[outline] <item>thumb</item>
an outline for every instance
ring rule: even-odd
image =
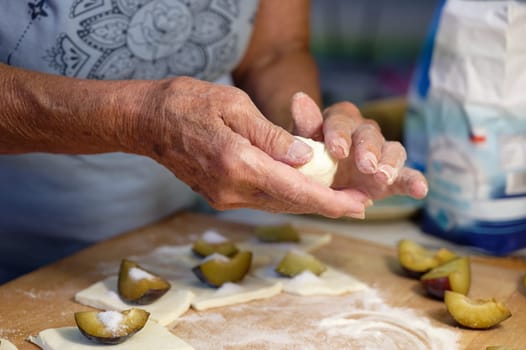
[[[255,105],[250,106],[252,107],[244,111],[243,116],[234,114],[229,115],[228,118],[223,118],[227,125],[235,132],[247,139],[250,143],[263,151],[274,159],[295,167],[302,165],[310,161],[313,155],[313,151],[311,147],[302,141],[298,139],[284,129],[274,124],[262,115]]]
[[[268,154],[274,159],[295,167],[306,163],[313,157],[313,151],[311,147],[288,132],[284,129],[276,125],[265,119],[259,119],[251,126],[255,129],[248,134],[250,142]]]
[[[297,135],[321,141],[323,138],[323,117],[320,109],[316,102],[306,94],[302,92],[297,92],[292,98],[291,108],[293,123],[293,133]]]

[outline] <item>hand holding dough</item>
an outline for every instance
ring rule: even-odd
[[[313,180],[321,184],[329,187],[332,185],[338,165],[338,161],[330,155],[324,143],[316,141],[311,139],[295,136],[297,138],[309,145],[313,150],[313,157],[309,162],[297,168],[301,172]]]

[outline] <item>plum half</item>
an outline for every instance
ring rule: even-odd
[[[195,266],[192,270],[198,279],[204,283],[212,287],[219,287],[228,282],[238,282],[242,280],[250,269],[252,261],[252,252],[248,251],[240,251],[237,254],[230,258],[220,255],[218,256],[212,255],[199,265]]]
[[[278,264],[274,270],[281,275],[289,277],[293,277],[307,270],[318,276],[322,274],[326,270],[326,266],[320,261],[315,257],[307,253],[300,251],[292,250],[288,252]]]
[[[136,263],[127,259],[123,259],[121,263],[118,279],[118,295],[125,301],[141,305],[149,304],[155,301],[165,294],[169,290],[171,286],[169,282],[163,278],[144,269]]]
[[[93,342],[101,344],[113,345],[121,343],[142,329],[146,323],[150,315],[147,311],[141,309],[133,308],[122,312],[114,311],[90,311],[76,312],[74,316],[77,326],[82,334]]]
[[[471,276],[470,261],[468,257],[460,257],[455,259],[434,268],[425,274],[420,278],[421,282],[429,295],[443,300],[445,291],[449,290],[466,295],[469,290],[471,282]]]
[[[282,224],[280,225],[275,225],[261,226],[256,228],[255,231],[256,236],[260,241],[268,243],[294,242],[299,242],[300,238],[299,231],[290,224]]]
[[[430,270],[457,257],[457,255],[445,248],[442,248],[436,251],[427,249],[412,240],[405,239],[398,241],[398,256],[399,262],[406,273],[413,278],[418,278]]]
[[[462,294],[450,291],[445,291],[445,303],[449,313],[460,325],[474,329],[485,329],[494,326],[510,317],[511,317],[511,312],[504,304],[493,299],[481,299],[473,300]]]

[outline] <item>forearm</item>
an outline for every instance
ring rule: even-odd
[[[10,153],[43,152],[71,154],[86,154],[119,151],[124,150],[123,141],[127,136],[134,110],[140,103],[131,103],[132,85],[138,100],[146,95],[140,89],[146,89],[148,82],[139,82],[133,83],[129,81],[101,81],[77,79],[28,71],[0,64],[0,83],[3,92],[0,96],[0,135],[0,153],[6,154]]]
[[[310,37],[310,27],[309,23],[310,9],[310,4],[308,0],[265,0],[260,3],[250,44],[243,59],[235,70],[233,75],[235,83],[247,92],[268,119],[290,131],[292,127],[291,112],[290,113],[291,97],[297,92],[302,91],[309,95],[319,104],[321,99],[320,94],[317,68],[309,49]]]
[[[250,94],[256,104],[267,118],[276,124],[281,126],[290,131],[292,127],[292,122],[290,112],[291,97],[297,92],[301,91],[307,94],[311,97],[321,106],[321,98],[317,66],[307,47],[300,46],[295,48],[290,48],[286,52],[269,55],[266,61],[260,67],[255,67],[249,71],[242,77],[237,77],[236,82],[239,86]]]

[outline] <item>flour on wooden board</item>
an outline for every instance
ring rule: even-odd
[[[318,296],[300,297],[283,294],[273,299],[227,307],[213,312],[199,313],[191,312],[180,318],[174,333],[198,349],[270,349],[274,350],[287,349],[317,350],[322,349],[368,349],[396,350],[400,349],[425,350],[452,350],[459,349],[459,334],[449,329],[438,327],[425,317],[419,315],[411,309],[393,307],[386,304],[375,289],[368,289],[351,295],[324,297]]]
[[[265,293],[265,298],[276,296],[270,299],[247,302],[258,298],[238,299],[247,292],[248,284],[260,291],[270,286],[259,287],[249,281],[255,279],[268,282],[248,275],[243,283],[226,285],[218,290],[209,290],[199,283],[190,269],[203,261],[192,253],[190,245],[179,246],[162,246],[146,255],[132,258],[143,267],[169,279],[172,284],[171,291],[190,289],[194,300],[185,302],[184,309],[188,308],[191,301],[197,310],[211,307],[207,304],[199,308],[196,302],[213,303],[212,307],[230,305],[220,309],[205,312],[191,311],[180,317],[184,310],[179,311],[177,317],[161,323],[166,325],[178,318],[174,333],[197,349],[288,349],[300,349],[304,350],[349,348],[358,349],[410,349],[453,350],[458,349],[459,334],[449,329],[435,327],[430,320],[409,309],[391,307],[382,300],[374,288],[340,296],[317,296],[301,297],[284,294],[277,295],[281,289],[281,282],[273,281],[279,288],[273,288],[271,293]],[[239,244],[241,249],[249,247],[262,264],[268,265],[277,262],[290,247],[257,243],[249,240]],[[330,235],[302,240],[301,250],[310,251],[330,241]],[[119,299],[115,290],[117,277],[112,275],[111,287],[102,294],[112,303]],[[304,289],[306,281],[312,284],[312,278],[300,278]],[[95,293],[90,300],[100,301],[100,293]],[[222,301],[216,305],[215,299]]]

